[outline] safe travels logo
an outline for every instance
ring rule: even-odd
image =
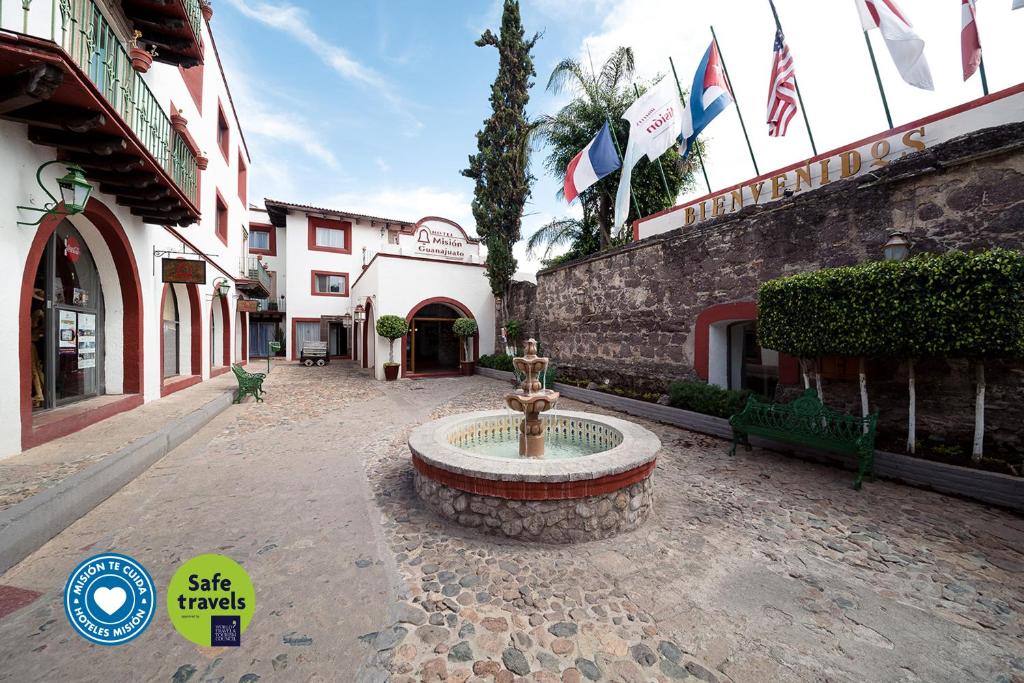
[[[144,631],[151,621],[155,610],[156,594],[152,579],[146,570],[131,557],[115,553],[106,553],[87,558],[70,575],[64,589],[64,605],[67,616],[76,631],[91,642],[103,645],[118,645],[134,639]]]
[[[242,566],[228,557],[217,554],[204,554],[191,559],[179,568],[168,585],[167,606],[171,622],[180,634],[195,644],[203,646],[240,646],[241,634],[246,630],[255,608],[255,593],[252,583]]]

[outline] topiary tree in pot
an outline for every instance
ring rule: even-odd
[[[473,344],[472,339],[477,334],[478,328],[476,321],[470,318],[460,317],[453,323],[453,331],[456,336],[460,338],[462,349],[462,358],[460,366],[462,375],[468,376],[473,374],[475,366],[473,351]]]
[[[409,325],[404,319],[396,315],[381,315],[377,320],[375,328],[377,334],[388,339],[390,344],[389,349],[389,360],[384,364],[385,378],[389,381],[396,380],[401,364],[394,361],[393,354],[394,341],[401,338],[409,332]]]

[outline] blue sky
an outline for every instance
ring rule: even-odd
[[[488,93],[497,69],[497,50],[472,45],[484,28],[500,26],[501,0],[326,2],[274,0],[218,0],[212,24],[253,159],[251,198],[269,197],[409,220],[432,214],[450,217],[472,231],[472,182],[458,173],[475,147],[475,134],[489,112]],[[522,0],[525,30],[545,33],[533,53],[537,74],[529,114],[552,113],[566,100],[543,90],[554,64],[568,56],[586,60],[589,51],[598,65],[618,44],[634,47],[640,79],[666,72],[672,54],[685,84],[709,42],[708,24],[714,24],[763,172],[811,156],[806,134],[795,119],[787,139],[768,138],[763,121],[774,29],[767,0],[570,0]],[[830,149],[886,128],[853,0],[776,0],[820,150]],[[900,81],[877,35],[875,45],[896,126],[981,95],[977,77],[964,84],[959,75],[960,0],[898,0],[926,43],[937,90],[932,93],[916,90]],[[978,0],[979,24],[992,91],[1024,81],[1017,47],[1024,28],[1024,10],[1010,11],[1011,0]],[[732,107],[705,130],[712,186],[721,188],[754,176]],[[542,168],[545,149],[532,154],[536,183],[523,228],[526,236],[547,220],[579,211],[556,198],[559,182]],[[517,250],[523,270],[537,269],[521,245]]]

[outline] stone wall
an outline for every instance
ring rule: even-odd
[[[755,300],[760,283],[782,275],[879,259],[890,230],[906,232],[916,253],[956,249],[1021,248],[1024,231],[1024,124],[1013,124],[972,133],[892,163],[866,176],[848,179],[765,206],[751,206],[735,214],[660,235],[577,262],[539,272],[535,292],[518,285],[510,302],[511,316],[536,322],[536,332],[561,372],[637,389],[661,389],[674,379],[698,379],[693,366],[696,315],[714,304]],[[924,361],[917,367],[919,434],[936,434],[961,440],[973,430],[973,385],[966,361]],[[1021,447],[1024,418],[1024,363],[989,363],[987,406],[988,437],[1007,447]],[[874,406],[882,411],[881,439],[904,435],[906,411],[905,367],[892,361],[868,363],[869,390]],[[856,381],[825,381],[825,401],[859,411]]]
[[[539,338],[539,321],[534,314],[537,294],[537,285],[531,282],[523,281],[513,283],[508,302],[509,318],[519,320],[522,324],[522,341],[531,337]],[[502,315],[502,301],[496,297],[495,304],[496,308],[495,321],[496,326],[495,337],[495,353],[504,353],[504,347],[501,340],[501,329],[504,324],[504,319]]]

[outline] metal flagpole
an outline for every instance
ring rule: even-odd
[[[811,129],[799,86],[794,72],[793,76],[794,84],[800,108],[812,148],[812,152],[816,157],[817,153],[816,146]],[[780,20],[774,4],[773,0],[768,0],[774,17],[778,32],[782,32]]]
[[[734,92],[731,93],[738,115],[741,126],[748,148],[755,171],[756,176],[760,175],[758,167],[745,125],[739,105]],[[732,91],[731,79],[715,33],[713,26],[710,26],[711,31],[715,45],[718,50],[719,57],[730,91]]]
[[[873,49],[868,33],[865,29],[864,34],[865,40],[872,64],[874,72],[884,108],[889,128],[893,129],[893,122],[885,93]]]
[[[699,147],[695,142],[692,150],[696,153],[707,188],[709,195],[711,192],[711,188],[700,152]],[[673,60],[671,56],[669,56],[670,64],[680,97],[685,107],[685,96],[680,84]]]
[[[663,184],[664,189],[670,206],[674,204],[675,201],[669,188],[660,157],[657,158],[657,163]],[[633,84],[635,95],[639,98],[640,96],[639,89],[635,83]]]
[[[979,60],[979,70],[983,89],[983,93],[986,97],[989,93],[989,91],[983,57]]]

